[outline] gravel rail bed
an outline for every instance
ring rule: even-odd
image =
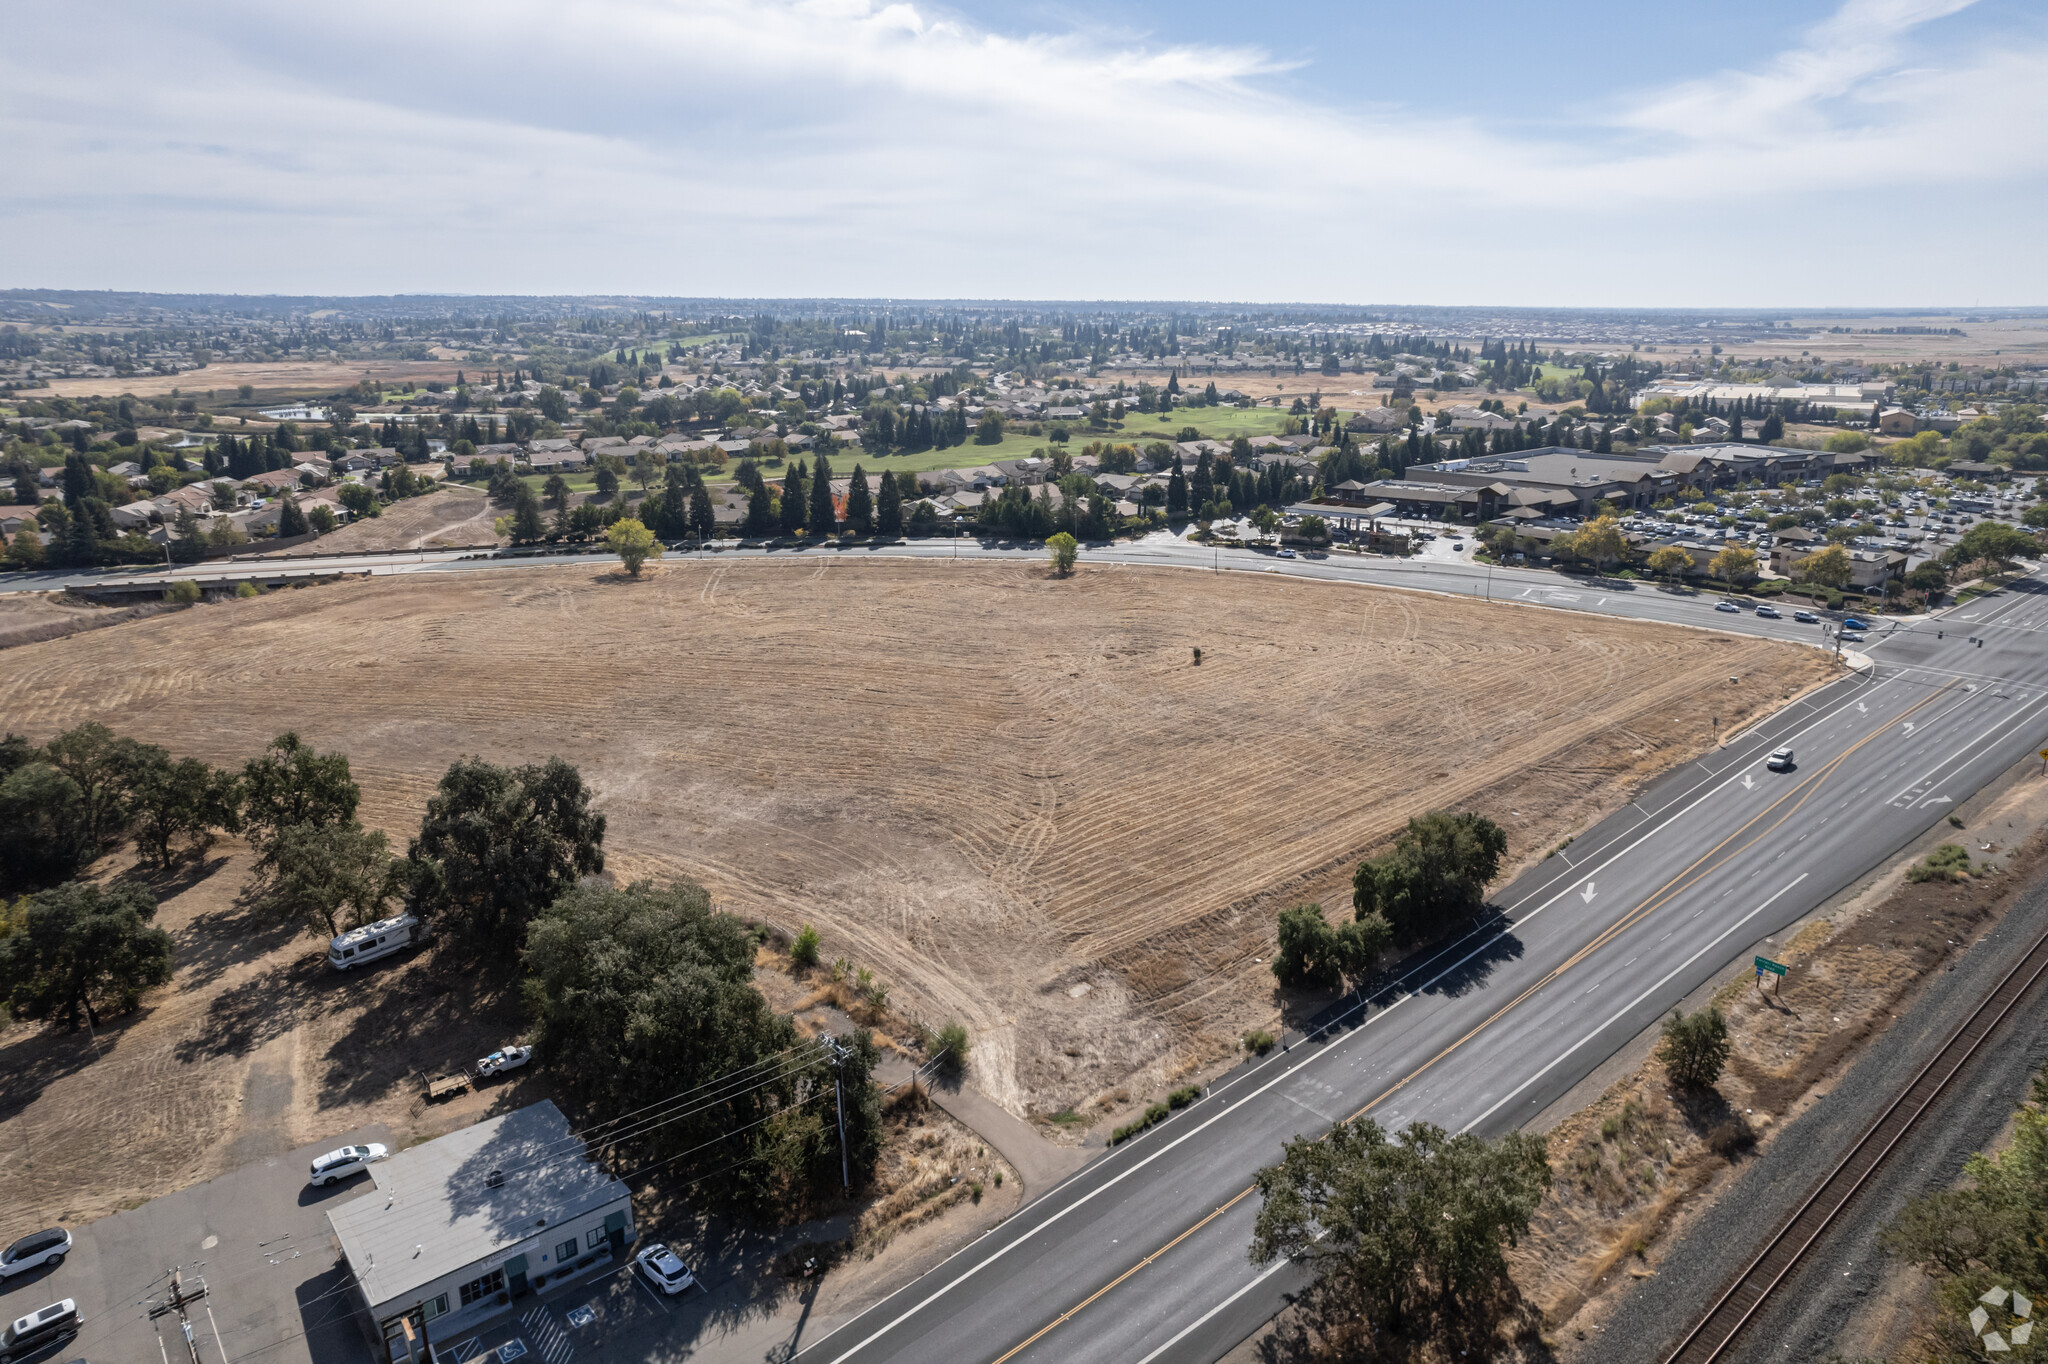
[[[1824,1096],[1779,1134],[1662,1260],[1658,1273],[1627,1290],[1608,1316],[1566,1352],[1576,1358],[1659,1364],[1811,1189],[1815,1187],[2005,973],[2048,927],[2048,877],[2029,887],[1981,941],[1958,953],[1915,1003]],[[1738,1337],[1724,1358],[1733,1361],[1820,1360],[1836,1350],[1848,1317],[1879,1288],[1886,1262],[1876,1237],[1910,1197],[1957,1181],[1967,1157],[1994,1141],[2048,1054],[2048,986],[2036,985],[1925,1114],[1889,1159]]]

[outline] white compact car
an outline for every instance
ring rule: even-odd
[[[323,1187],[351,1177],[365,1170],[369,1164],[386,1159],[389,1154],[388,1148],[380,1142],[343,1147],[319,1156],[310,1163],[310,1183]]]
[[[66,1229],[59,1227],[36,1232],[17,1240],[0,1253],[0,1280],[44,1266],[54,1267],[61,1265],[72,1244],[71,1234]]]
[[[671,1295],[683,1292],[695,1282],[692,1272],[666,1245],[658,1242],[646,1246],[636,1254],[635,1260],[652,1284],[666,1294]]]
[[[476,1065],[475,1073],[480,1078],[503,1074],[526,1065],[531,1060],[531,1048],[524,1046],[515,1045],[502,1048],[479,1060]]]

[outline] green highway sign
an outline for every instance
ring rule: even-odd
[[[1759,974],[1769,972],[1780,977],[1786,976],[1789,967],[1759,955],[1755,957],[1755,967]]]

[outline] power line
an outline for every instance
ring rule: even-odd
[[[607,1150],[772,1084],[802,1069],[809,1059],[801,1056],[788,1058],[784,1071],[756,1081],[744,1088],[707,1097],[688,1110],[646,1119],[634,1130],[599,1143],[597,1150]],[[574,1151],[581,1138],[575,1134],[549,1143],[531,1155],[494,1169],[493,1174],[501,1179],[553,1162]],[[757,1127],[783,1113],[812,1102],[831,1092],[821,1088],[818,1092],[788,1107],[778,1108],[758,1120],[730,1130],[699,1145],[674,1154],[646,1168],[653,1169]],[[382,1225],[388,1231],[397,1231],[442,1214],[435,1206],[405,1209]],[[713,1081],[685,1093],[699,1093],[720,1081]],[[735,1073],[743,1082],[747,1068]],[[596,1160],[595,1151],[589,1151],[589,1159]],[[647,1105],[640,1112],[659,1106]]]

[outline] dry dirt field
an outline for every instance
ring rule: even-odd
[[[152,374],[123,377],[68,378],[51,380],[47,389],[34,390],[36,396],[86,397],[127,394],[139,397],[169,395],[174,389],[187,396],[212,392],[230,398],[241,384],[253,385],[259,397],[290,393],[332,392],[349,388],[365,376],[382,380],[451,380],[457,369],[478,367],[452,361],[420,362],[366,361],[353,362],[305,361],[222,363],[173,375]]]
[[[89,718],[209,761],[238,764],[283,728],[349,754],[365,792],[364,817],[403,844],[445,765],[465,753],[513,764],[558,754],[582,767],[609,818],[609,869],[623,877],[691,875],[728,908],[788,927],[817,923],[827,955],[872,968],[916,1015],[970,1025],[977,1082],[1015,1110],[1049,1112],[1127,1083],[1147,1087],[1220,1055],[1279,1008],[1266,967],[1276,909],[1306,897],[1347,904],[1350,866],[1425,807],[1474,808],[1506,825],[1514,858],[1531,860],[1629,794],[1636,782],[1710,742],[1709,713],[1727,727],[1821,678],[1816,651],[1704,632],[1383,590],[1107,567],[1056,582],[1036,566],[812,560],[657,566],[639,583],[585,565],[356,581],[225,602],[9,650],[0,657],[0,714],[35,738]]]
[[[493,521],[502,512],[491,505],[485,493],[469,487],[449,486],[423,497],[404,499],[386,507],[379,517],[348,524],[310,544],[295,544],[274,553],[298,555],[497,544]]]

